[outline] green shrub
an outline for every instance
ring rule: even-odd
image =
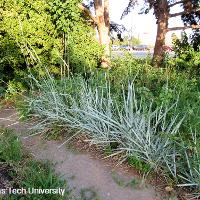
[[[72,72],[75,73],[82,73],[85,71],[90,71],[96,69],[100,64],[100,60],[102,56],[103,51],[95,37],[96,34],[94,29],[92,28],[92,24],[82,17],[81,11],[77,5],[81,0],[72,0],[65,2],[58,0],[52,0],[48,2],[50,6],[49,9],[53,22],[57,31],[62,38],[64,44],[63,55],[64,60],[69,64]]]
[[[191,75],[192,76],[199,76],[200,62],[200,53],[199,49],[200,47],[193,47],[193,44],[190,43],[187,34],[184,32],[181,39],[175,38],[174,39],[173,43],[174,47],[173,47],[175,54],[174,58],[168,60],[167,64],[173,68],[174,68],[181,72],[184,71],[185,71]]]
[[[83,16],[77,5],[80,0],[72,0],[65,2],[58,0],[45,1],[47,0],[26,1],[4,0],[0,2],[0,86],[7,88],[8,81],[12,81],[12,87],[18,88],[19,82],[26,87],[26,78],[28,73],[32,73],[39,78],[45,74],[45,70],[44,66],[48,68],[49,72],[55,76],[64,76],[70,73],[75,73],[87,71],[91,71],[99,66],[103,50],[100,46],[95,38],[95,32],[92,28],[91,25]]]

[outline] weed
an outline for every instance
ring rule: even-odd
[[[81,197],[81,200],[99,200],[98,193],[92,188],[83,188],[85,189],[81,189],[80,193]]]
[[[116,184],[120,186],[121,187],[125,187],[125,181],[119,177],[119,175],[115,172],[113,171],[111,174],[112,178]]]
[[[113,150],[110,145],[106,145],[108,146],[105,146],[104,151],[105,156],[108,156],[112,154],[113,152]]]
[[[129,157],[128,158],[128,163],[136,169],[142,172],[143,173],[147,173],[151,171],[151,166],[147,163],[146,163],[140,159],[135,156],[131,156]]]
[[[125,188],[126,187],[130,187],[134,189],[137,187],[139,187],[137,186],[141,183],[136,179],[134,178],[128,181],[125,180],[121,178],[120,177],[117,173],[113,171],[111,174],[112,178],[116,184],[120,186],[121,187]]]
[[[6,129],[0,129],[0,158],[1,162],[13,163],[17,163],[18,162],[22,159],[23,153],[21,147],[21,142],[20,142],[18,137],[13,135],[11,131]]]

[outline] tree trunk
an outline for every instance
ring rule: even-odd
[[[167,0],[161,0],[156,11],[157,23],[157,32],[156,41],[154,49],[153,61],[153,65],[156,67],[160,67],[164,58],[164,53],[163,46],[165,45],[165,41],[167,30],[168,32],[168,26],[169,12]]]
[[[104,55],[102,58],[102,62],[101,60],[102,67],[107,68],[109,67],[110,63],[110,58],[109,60],[110,54],[110,25],[109,6],[109,0],[95,0],[94,2],[96,18],[98,34],[99,36],[99,40],[100,44],[104,47]]]
[[[109,57],[110,55],[110,44],[109,46],[110,42],[109,33],[109,29],[107,27],[103,26],[100,24],[97,26],[99,37],[99,41],[102,46],[104,46],[104,52],[106,57]]]

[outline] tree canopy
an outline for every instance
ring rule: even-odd
[[[102,50],[95,38],[95,32],[92,28],[90,23],[85,20],[77,5],[81,1],[77,0],[64,1],[58,0],[21,0],[17,1],[13,0],[2,0],[0,3],[0,53],[0,71],[4,72],[4,79],[8,71],[9,71],[15,74],[23,75],[28,68],[40,74],[45,71],[40,67],[48,67],[49,71],[55,74],[66,73],[67,69],[71,71],[78,72],[82,68],[88,69],[92,68],[96,68],[99,64],[102,54]]]
[[[147,14],[152,8],[154,13],[156,20],[157,18],[157,34],[154,51],[153,61],[154,65],[159,66],[160,66],[164,58],[164,52],[163,48],[165,44],[165,39],[167,31],[184,30],[190,28],[196,29],[200,29],[200,25],[198,24],[199,20],[199,15],[200,11],[199,2],[195,0],[189,1],[191,0],[144,0],[144,5],[141,10],[141,13]],[[178,16],[181,16],[184,21],[184,26],[180,27],[168,27],[168,23],[170,18],[173,18]],[[136,0],[130,0],[129,3],[123,13],[122,16],[123,17],[126,15],[137,5],[138,1]],[[183,7],[183,11],[175,13],[170,12],[172,8],[177,5],[181,5]]]

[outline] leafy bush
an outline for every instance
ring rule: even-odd
[[[174,38],[173,44],[174,46],[173,48],[175,53],[175,57],[173,59],[169,59],[168,63],[171,67],[175,68],[180,71],[187,71],[189,74],[194,75],[198,75],[199,77],[200,59],[200,53],[198,45],[195,49],[193,46],[189,41],[189,39],[186,33],[183,33],[181,39]]]
[[[80,3],[80,0],[72,0],[64,2],[60,0],[51,0],[49,3],[50,7],[49,10],[52,17],[52,20],[55,25],[55,27],[60,36],[63,40],[64,45],[63,54],[64,58],[68,63],[70,65],[71,69],[74,73],[82,73],[85,71],[94,69],[99,66],[101,57],[103,53],[103,49],[99,45],[95,37],[95,31],[90,23],[82,16],[81,11],[76,4]]]
[[[43,0],[33,1],[20,1],[16,2],[12,0],[7,1],[3,1],[1,4],[2,16],[1,24],[2,42],[6,51],[8,45],[12,44],[13,48],[10,51],[15,48],[18,52],[15,50],[11,53],[9,53],[9,49],[5,52],[8,60],[14,58],[16,64],[21,63],[27,67],[31,67],[35,66],[39,67],[38,60],[39,60],[43,63],[48,65],[50,69],[58,63],[54,62],[56,57],[58,58],[61,47],[61,44],[58,37],[54,26],[51,21],[51,17],[46,11],[48,7],[47,3]],[[4,40],[6,35],[7,37],[6,44]],[[10,67],[13,67],[17,70],[14,65]],[[7,58],[3,56],[3,59]],[[9,65],[12,63],[8,63]]]
[[[4,0],[0,2],[0,86],[7,88],[8,82],[13,80],[11,88],[16,83],[15,89],[20,81],[26,88],[26,79],[27,73],[33,73],[39,77],[44,75],[45,71],[43,66],[48,67],[49,72],[55,76],[66,75],[72,72],[79,72],[90,71],[98,67],[103,50],[95,39],[95,32],[92,28],[90,23],[83,17],[77,5],[80,0],[72,0],[65,2],[59,0],[55,0],[45,1],[47,0],[25,1]]]

